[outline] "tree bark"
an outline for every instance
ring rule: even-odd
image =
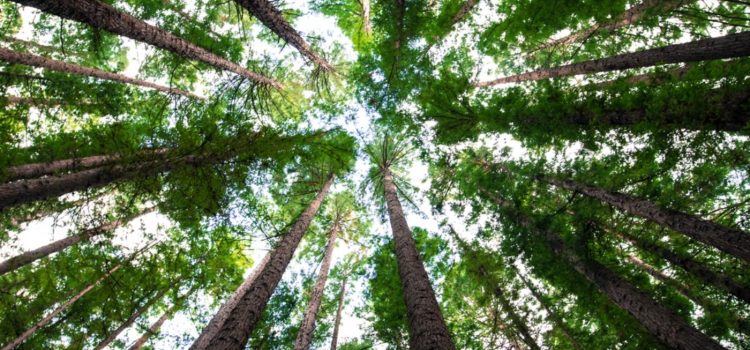
[[[404,215],[398,196],[393,177],[388,167],[382,168],[384,193],[395,246],[398,268],[406,306],[410,339],[410,349],[419,350],[456,349],[442,315],[429,279],[410,229]]]
[[[151,336],[159,332],[161,326],[177,312],[186,298],[195,290],[193,288],[189,291],[181,296],[175,301],[174,305],[162,314],[160,318],[151,325],[148,330],[145,331],[131,346],[128,350],[139,350],[144,346]]]
[[[234,0],[240,5],[246,9],[268,28],[279,36],[287,43],[294,47],[305,57],[324,70],[331,72],[335,70],[330,64],[311,49],[309,45],[291,25],[285,19],[280,11],[268,0]]]
[[[460,22],[466,18],[473,9],[479,2],[479,0],[465,0],[464,2],[455,15],[452,17],[451,24],[454,25]]]
[[[546,176],[538,176],[537,178],[547,183],[597,199],[614,207],[636,216],[653,221],[665,227],[682,233],[691,238],[725,252],[750,263],[750,234],[737,229],[724,226],[705,220],[693,215],[673,210],[661,208],[650,201],[634,197],[623,193],[607,191],[603,189],[583,184],[570,180],[561,180]]]
[[[123,75],[92,68],[77,65],[47,58],[27,53],[18,52],[3,48],[0,48],[0,61],[4,61],[10,63],[38,67],[69,74],[86,76],[140,86],[171,94],[176,94],[198,99],[206,99],[189,92],[164,86],[146,81],[128,77]]]
[[[498,197],[490,195],[492,200],[498,205],[512,211],[518,224],[546,241],[555,253],[572,267],[577,272],[594,285],[615,304],[630,314],[636,319],[655,337],[668,346],[676,349],[691,350],[724,349],[719,343],[697,330],[675,313],[654,300],[649,296],[604,266],[593,260],[583,260],[574,250],[570,249],[560,237],[549,231],[536,228],[531,219],[520,213],[513,203]]]
[[[523,342],[529,349],[536,350],[541,350],[540,346],[537,344],[528,327],[519,314],[515,312],[514,308],[511,304],[508,299],[506,299],[503,291],[497,283],[492,283],[495,284],[493,294],[500,304],[501,308],[505,312],[520,335]],[[482,274],[486,277],[486,273]]]
[[[552,308],[545,300],[545,299],[532,283],[521,274],[517,272],[517,274],[524,284],[531,292],[534,297],[545,310],[548,316],[565,337],[575,349],[582,350],[583,348],[575,338],[570,330],[565,324],[562,318],[561,319]]]
[[[259,320],[272,294],[280,280],[304,234],[328,192],[334,178],[332,174],[322,187],[315,198],[298,218],[271,254],[270,260],[260,273],[258,277],[239,301],[215,336],[209,340],[206,349],[217,350],[239,350],[244,349],[251,333]]]
[[[617,29],[629,26],[638,21],[649,12],[654,11],[670,11],[676,8],[696,0],[644,0],[644,1],[628,9],[614,20],[610,22],[595,24],[587,29],[579,31],[561,38],[549,41],[535,48],[532,52],[543,50],[554,47],[567,45],[578,41],[585,40],[593,35],[596,31],[613,31]]]
[[[298,332],[294,348],[296,350],[307,350],[310,348],[315,328],[315,323],[318,311],[322,302],[325,286],[327,280],[339,228],[339,218],[337,217],[331,228],[328,241],[317,279],[315,283],[307,309],[304,316],[302,324]]]
[[[501,78],[495,80],[475,83],[476,87],[486,87],[503,84],[538,80],[559,77],[646,67],[663,64],[691,62],[750,56],[750,32],[743,32],[720,37],[704,39],[682,44],[677,44],[631,53],[627,53],[600,59],[592,60],[529,72]]]
[[[28,251],[4,261],[0,263],[0,276],[18,269],[35,261],[63,250],[82,241],[86,241],[101,234],[112,231],[134,219],[152,212],[157,208],[152,207],[143,210],[137,214],[121,219],[116,220],[106,224],[93,228],[85,230],[82,233],[64,238],[53,242],[33,250]]]
[[[190,350],[202,350],[206,349],[210,340],[214,338],[225,322],[242,298],[248,291],[260,274],[266,267],[272,255],[269,251],[265,256],[261,262],[245,280],[234,293],[219,309],[199,336],[190,347]]]
[[[281,84],[269,78],[248,70],[192,43],[120,11],[109,5],[98,0],[12,0],[20,4],[33,7],[47,13],[86,24],[96,28],[104,30],[161,48],[172,52],[182,57],[199,61],[223,70],[227,70],[261,84],[271,86],[277,89],[282,89]]]
[[[372,34],[372,26],[370,18],[370,14],[371,10],[370,5],[370,0],[360,0],[362,5],[362,11],[363,29],[364,33],[368,36]]]
[[[345,298],[346,289],[346,285],[348,277],[348,274],[344,275],[338,297],[338,304],[334,326],[331,343],[331,350],[336,350],[337,348],[339,329],[341,321],[344,304]]]

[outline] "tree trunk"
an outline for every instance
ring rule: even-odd
[[[241,299],[248,291],[260,274],[266,267],[272,255],[269,251],[265,256],[258,266],[255,267],[253,271],[245,280],[234,293],[219,309],[190,348],[190,350],[202,350],[206,349],[210,340],[214,338]]]
[[[636,319],[655,337],[668,346],[676,349],[691,350],[724,349],[719,343],[697,330],[679,316],[669,309],[660,304],[609,269],[593,260],[584,260],[568,247],[560,237],[549,231],[538,229],[529,218],[521,214],[514,204],[501,198],[491,195],[491,199],[497,204],[514,212],[518,224],[546,241],[555,253],[608,297],[610,301],[629,313]]]
[[[206,349],[217,350],[239,350],[244,349],[251,333],[262,315],[263,311],[280,280],[303,236],[329,190],[334,178],[332,174],[322,187],[315,198],[298,218],[274,250],[267,265],[260,272],[259,276],[240,299],[235,307],[227,317],[221,328],[213,338],[209,340]]]
[[[532,52],[543,50],[554,47],[567,45],[578,41],[585,40],[592,36],[596,31],[613,31],[617,29],[629,26],[638,21],[645,15],[653,11],[670,11],[676,8],[696,0],[644,0],[644,1],[628,9],[621,15],[611,22],[595,24],[587,29],[576,32],[561,38],[549,41],[535,48]]]
[[[372,34],[372,26],[370,18],[371,9],[370,11],[370,0],[359,0],[361,1],[362,9],[362,13],[363,29],[364,33],[368,36]]]
[[[21,39],[7,36],[2,38],[3,41],[10,43],[33,48],[41,52],[51,53],[60,52],[61,50],[55,46],[47,45]]]
[[[661,208],[648,200],[640,199],[623,193],[606,191],[600,188],[583,184],[570,180],[560,180],[547,176],[540,176],[536,178],[559,187],[595,198],[614,207],[636,216],[653,221],[665,227],[682,233],[693,239],[721,250],[745,261],[750,263],[750,234],[740,230],[720,225],[683,212]]]
[[[407,312],[410,340],[410,349],[419,350],[456,349],[442,315],[429,279],[410,229],[404,216],[390,168],[386,167],[382,169],[384,194],[394,241],[399,273]]]
[[[476,5],[479,3],[479,0],[465,0],[464,2],[455,15],[452,17],[451,24],[454,25],[460,22],[468,16]]]
[[[206,99],[189,92],[156,84],[150,82],[129,77],[119,74],[108,72],[101,70],[55,60],[27,53],[18,52],[3,48],[0,48],[0,61],[4,61],[10,63],[38,67],[69,74],[86,76],[140,86],[171,94],[176,94],[199,99]]]
[[[345,299],[346,287],[348,276],[348,275],[344,275],[338,297],[338,304],[334,326],[331,343],[331,350],[336,350],[337,348],[339,329],[341,321],[344,304]]]
[[[40,259],[63,250],[82,241],[85,241],[104,233],[112,231],[134,219],[152,212],[157,208],[152,207],[143,210],[137,214],[102,225],[94,228],[88,229],[79,234],[67,237],[53,242],[33,250],[28,251],[4,261],[0,263],[0,276],[13,271]]]
[[[58,315],[64,311],[78,300],[84,296],[103,281],[121,268],[126,263],[132,260],[141,253],[151,247],[149,245],[137,251],[123,262],[116,265],[94,282],[89,285],[48,314],[41,320],[25,331],[10,343],[4,346],[1,350],[13,350],[31,336],[38,330],[46,325]]]
[[[279,36],[287,43],[294,47],[305,57],[326,71],[332,72],[334,69],[330,64],[311,49],[309,45],[291,25],[286,20],[281,12],[268,0],[234,0],[240,5],[246,9],[268,28]]]
[[[640,249],[653,253],[663,258],[670,263],[692,274],[701,280],[735,296],[741,300],[750,303],[750,288],[741,285],[725,274],[716,272],[707,267],[703,264],[693,260],[689,257],[685,257],[675,253],[657,244],[636,237],[627,233],[612,233],[629,242]]]
[[[282,88],[281,84],[269,78],[253,72],[210,52],[194,44],[118,10],[111,6],[98,0],[12,0],[18,3],[36,8],[44,12],[75,21],[84,23],[93,27],[104,30],[161,48],[172,52],[179,56],[199,61],[223,70],[227,70],[264,85],[268,85],[278,89]]]
[[[519,314],[515,312],[514,308],[511,304],[507,298],[506,300],[504,293],[498,284],[494,283],[493,294],[500,304],[502,309],[509,317],[514,327],[520,335],[523,342],[529,349],[536,350],[541,350],[538,344],[537,344],[528,327]],[[483,275],[488,276],[485,272]],[[480,267],[481,270],[484,267]]]
[[[7,182],[38,177],[46,175],[52,175],[61,171],[77,171],[89,168],[109,165],[117,161],[122,159],[122,155],[99,155],[76,158],[64,159],[45,162],[31,163],[8,167],[5,171],[5,176],[3,181]],[[138,152],[139,158],[148,159],[165,155],[174,150],[169,148],[158,148],[145,150]]]
[[[64,101],[59,101],[40,98],[35,98],[15,96],[5,96],[5,102],[9,105],[23,105],[39,107],[55,107],[64,104]]]
[[[147,330],[130,346],[129,350],[138,350],[142,348],[146,343],[152,335],[158,333],[162,325],[178,311],[184,301],[194,290],[194,288],[189,291],[180,297],[175,301],[174,305],[164,312],[161,317],[150,326],[148,330]]]
[[[475,83],[478,88],[510,83],[517,83],[558,77],[592,73],[605,72],[636,68],[647,67],[656,65],[742,57],[750,55],[750,32],[742,32],[721,37],[704,39],[687,43],[671,45],[632,53],[627,53],[605,58],[575,63],[557,67],[539,70],[501,78],[495,80]]]
[[[329,271],[335,245],[339,228],[339,218],[337,217],[331,229],[328,241],[315,285],[311,294],[311,297],[304,316],[302,324],[298,332],[294,348],[296,350],[308,350],[311,345],[317,314],[321,304]]]
[[[548,316],[552,320],[556,327],[565,337],[575,349],[582,350],[583,348],[575,338],[570,330],[565,324],[562,318],[561,319],[552,308],[545,300],[545,299],[532,283],[521,274],[517,272],[517,274],[524,284],[531,292],[534,297],[545,310]]]

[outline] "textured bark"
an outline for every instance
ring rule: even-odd
[[[248,290],[241,298],[220,329],[208,343],[206,349],[219,350],[239,350],[244,349],[251,333],[259,320],[272,294],[279,282],[304,234],[328,192],[333,181],[332,175],[322,187],[315,198],[298,218],[273,251],[268,263]]]
[[[138,350],[142,348],[150,338],[153,334],[154,335],[158,333],[162,325],[176,313],[182,305],[183,301],[195,290],[192,289],[186,293],[178,298],[175,302],[173,306],[163,313],[160,318],[151,325],[129,348],[129,350]]]
[[[9,182],[21,179],[26,179],[48,175],[52,175],[58,172],[65,171],[73,171],[102,166],[111,164],[123,158],[119,155],[97,155],[85,157],[65,159],[44,162],[32,163],[8,167],[5,171],[5,176],[3,181]],[[168,154],[172,150],[168,148],[160,148],[158,149],[144,150],[139,152],[138,157],[144,159],[148,159]]]
[[[309,45],[291,25],[286,20],[278,9],[268,0],[234,0],[247,10],[268,28],[280,37],[287,43],[294,47],[305,57],[326,71],[334,71],[334,69],[330,64],[311,49]]]
[[[85,230],[82,233],[64,238],[53,242],[33,250],[28,251],[4,261],[0,262],[0,276],[13,271],[40,259],[63,250],[82,241],[86,241],[101,234],[112,231],[136,218],[154,211],[156,207],[152,207],[143,210],[135,215],[121,219],[93,228]]]
[[[583,184],[570,180],[560,180],[546,176],[540,176],[539,179],[559,187],[595,198],[607,204],[633,215],[648,219],[665,227],[682,233],[693,239],[716,248],[750,263],[750,234],[740,230],[720,225],[683,212],[661,208],[650,201],[634,197],[623,193],[607,191],[596,187]]]
[[[248,291],[260,274],[260,272],[264,270],[270,259],[272,254],[268,252],[258,266],[255,267],[253,271],[245,280],[235,292],[219,309],[199,336],[191,346],[189,350],[203,350],[207,348],[209,342],[218,332],[222,327],[224,323],[235,308],[241,299]]]
[[[517,272],[517,274],[524,284],[531,292],[534,297],[546,311],[548,318],[550,318],[557,329],[560,331],[576,350],[582,350],[583,348],[577,340],[573,336],[571,331],[565,324],[562,318],[558,316],[556,312],[552,308],[541,294],[532,283],[521,274]]]
[[[473,9],[479,2],[479,0],[465,0],[464,2],[457,12],[452,18],[451,24],[454,25],[462,21],[470,14]]]
[[[589,29],[582,30],[561,38],[549,41],[537,47],[532,52],[570,44],[578,41],[585,40],[593,35],[596,31],[610,31],[629,26],[638,21],[649,12],[660,11],[666,12],[695,1],[696,0],[644,0],[644,1],[628,9],[614,20],[610,22],[593,24]]]
[[[627,53],[600,59],[581,62],[504,77],[495,80],[475,83],[478,88],[510,83],[517,83],[559,77],[646,67],[664,64],[701,61],[750,56],[750,32],[743,32],[720,37],[704,39],[687,43],[671,45],[632,53]]]
[[[338,297],[338,303],[336,315],[332,337],[331,344],[331,350],[336,350],[337,348],[339,330],[341,321],[344,304],[345,298],[346,289],[346,285],[348,278],[348,274],[344,275]]]
[[[363,30],[365,34],[369,35],[372,34],[371,13],[370,0],[361,0],[362,10]]]
[[[294,350],[307,350],[310,348],[315,328],[315,321],[321,304],[328,275],[339,228],[339,219],[337,218],[330,231],[328,242],[325,251],[316,282],[311,293],[311,297],[295,342]]]
[[[146,81],[128,77],[123,75],[92,68],[77,65],[47,58],[31,54],[18,52],[3,48],[0,48],[0,61],[4,61],[9,63],[33,66],[70,74],[86,76],[140,86],[167,93],[181,95],[193,98],[205,99],[189,92],[164,86]]]
[[[398,268],[407,312],[410,340],[410,349],[419,350],[456,349],[442,315],[429,279],[410,229],[404,215],[390,169],[386,167],[382,169],[384,193],[395,246]]]
[[[120,11],[109,5],[98,0],[12,0],[18,3],[36,8],[44,12],[68,19],[84,23],[93,27],[149,44],[165,50],[171,51],[179,56],[203,62],[220,69],[227,70],[261,84],[272,86],[281,90],[281,84],[271,79],[248,70],[183,39]]]
[[[692,259],[673,252],[659,245],[623,232],[614,234],[628,241],[639,248],[657,255],[674,265],[679,267],[695,276],[706,283],[714,286],[727,292],[750,304],[750,288],[742,285],[735,281],[730,277],[722,273],[715,272],[703,264]]]
[[[599,289],[612,302],[633,316],[647,330],[655,337],[668,346],[676,349],[691,350],[724,349],[719,343],[699,331],[671,310],[665,307],[606,267],[593,260],[584,260],[568,247],[560,237],[550,231],[538,229],[529,218],[519,212],[512,202],[493,196],[490,198],[497,204],[514,212],[516,221],[533,234],[546,241],[555,253],[568,263],[571,267]]]

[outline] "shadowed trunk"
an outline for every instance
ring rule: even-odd
[[[313,334],[315,327],[315,322],[322,300],[329,271],[334,248],[339,228],[339,218],[336,219],[330,231],[328,242],[325,251],[316,282],[315,283],[307,309],[304,316],[303,321],[298,333],[294,348],[296,350],[308,350],[312,342]]]
[[[88,229],[79,234],[67,237],[48,244],[36,249],[28,251],[4,261],[0,263],[0,275],[11,272],[40,259],[63,250],[82,241],[86,241],[101,234],[112,231],[134,219],[152,212],[157,208],[153,207],[144,210],[134,215],[105,224],[94,228]]]
[[[530,218],[523,215],[513,203],[488,193],[486,190],[482,190],[499,206],[507,209],[513,213],[514,218],[518,224],[546,241],[555,253],[570,265],[573,269],[598,288],[612,302],[633,316],[647,330],[656,338],[668,346],[676,349],[691,350],[724,349],[719,343],[699,331],[671,310],[665,307],[603,265],[593,260],[584,260],[573,250],[569,248],[559,236],[547,230],[537,228]]]
[[[583,348],[573,336],[571,331],[565,324],[562,318],[557,315],[557,314],[547,302],[545,297],[538,291],[534,285],[521,274],[517,272],[517,274],[524,284],[531,292],[531,293],[544,309],[547,313],[549,319],[550,318],[555,326],[571,344],[576,350],[582,350]]]
[[[265,268],[272,255],[269,251],[265,256],[261,262],[255,267],[253,271],[245,280],[235,292],[219,309],[214,316],[203,330],[200,335],[191,346],[189,350],[203,350],[208,346],[208,342],[215,336],[222,327],[224,323],[235,308],[241,299],[248,291],[260,274]]]
[[[478,88],[510,83],[517,83],[559,77],[646,67],[664,64],[701,61],[750,56],[750,32],[742,32],[721,37],[704,39],[682,44],[677,44],[631,53],[627,53],[609,57],[529,72],[501,78],[495,80],[475,83]]]
[[[346,289],[346,285],[348,278],[348,274],[344,275],[338,297],[338,303],[336,315],[332,337],[330,350],[336,350],[337,348],[339,330],[341,321],[344,304],[345,298]]]
[[[334,68],[325,60],[312,50],[310,46],[290,24],[286,20],[281,12],[268,0],[234,0],[239,4],[246,9],[255,17],[287,43],[294,47],[305,57],[326,71],[334,71]]]
[[[145,331],[129,348],[129,350],[138,350],[142,348],[150,338],[153,335],[157,334],[164,323],[174,315],[179,309],[182,305],[186,298],[196,289],[194,288],[178,298],[175,302],[173,306],[171,307]]]
[[[93,68],[86,67],[47,58],[31,54],[18,52],[3,48],[0,48],[0,61],[4,61],[10,63],[38,67],[69,74],[93,77],[101,79],[114,81],[148,88],[167,93],[174,94],[200,99],[204,98],[183,90],[168,87],[142,80],[132,78],[119,74],[109,72]]]
[[[583,184],[570,180],[561,180],[546,176],[537,176],[538,179],[562,188],[589,196],[628,213],[654,222],[667,228],[680,232],[693,239],[716,248],[750,263],[750,234],[740,230],[720,225],[683,212],[661,208],[650,201],[634,197],[623,193],[607,191],[596,187]]]
[[[210,52],[194,44],[118,10],[111,6],[98,0],[12,0],[20,4],[33,7],[47,13],[86,24],[96,28],[104,30],[161,48],[182,57],[203,62],[222,70],[227,70],[261,84],[272,86],[278,89],[282,88],[281,84],[269,78],[253,72]]]
[[[394,241],[399,273],[407,312],[410,340],[410,350],[425,350],[456,349],[442,315],[429,279],[410,229],[404,215],[398,196],[396,186],[389,168],[385,167],[381,169],[383,173],[383,185],[385,198]]]
[[[244,349],[251,333],[259,320],[273,292],[281,279],[283,274],[290,262],[296,249],[329,190],[334,178],[332,174],[319,191],[315,198],[298,218],[273,251],[269,261],[257,278],[240,300],[227,318],[221,328],[209,342],[206,349],[219,350],[239,350]]]

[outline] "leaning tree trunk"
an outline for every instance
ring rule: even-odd
[[[18,3],[36,8],[44,12],[75,21],[84,23],[98,29],[104,30],[161,48],[172,52],[179,56],[203,62],[222,70],[227,70],[261,84],[281,89],[281,84],[269,78],[250,71],[213,53],[194,44],[118,10],[110,5],[98,0],[12,0]]]
[[[686,350],[724,349],[719,343],[699,331],[671,310],[665,307],[606,267],[595,261],[582,259],[574,250],[570,249],[559,236],[549,231],[538,229],[529,218],[520,213],[513,203],[492,195],[491,199],[500,206],[512,211],[518,224],[546,241],[555,253],[566,262],[577,272],[594,285],[615,304],[630,314],[637,320],[654,336],[669,347]]]
[[[664,64],[702,61],[750,56],[750,32],[742,32],[721,37],[704,39],[687,43],[671,45],[632,53],[627,53],[605,58],[575,63],[562,66],[534,71],[501,78],[495,80],[475,83],[476,87],[485,87],[503,84],[538,80],[550,78],[583,74],[614,71],[628,69],[646,67]]]
[[[328,241],[317,279],[312,292],[310,300],[297,336],[294,348],[296,350],[308,350],[312,342],[313,334],[315,327],[315,323],[318,311],[321,305],[330,266],[339,228],[339,218],[336,218],[330,232]]]
[[[150,338],[153,335],[158,333],[163,324],[175,314],[179,309],[184,301],[194,290],[194,288],[189,291],[177,299],[172,307],[171,307],[156,321],[130,346],[129,350],[138,350],[142,348]]]
[[[251,333],[259,320],[273,292],[290,262],[297,247],[328,192],[334,178],[332,174],[324,184],[315,198],[298,218],[288,232],[282,239],[272,253],[268,263],[263,269],[244,295],[240,299],[235,307],[227,317],[221,328],[209,342],[206,349],[219,350],[239,350],[244,349]]]
[[[148,244],[147,246],[136,252],[132,255],[127,260],[116,265],[94,282],[89,285],[62,304],[60,305],[31,327],[25,331],[11,342],[0,349],[1,350],[11,350],[20,345],[37,331],[49,323],[58,315],[64,311],[84,296],[103,281],[120,269],[121,269],[124,264],[130,261],[144,251],[151,247]]]
[[[604,23],[597,23],[587,29],[576,32],[561,38],[549,41],[535,48],[532,52],[543,50],[554,47],[563,46],[579,41],[585,40],[592,36],[596,31],[613,31],[617,29],[629,26],[638,21],[647,14],[654,11],[669,11],[696,0],[644,0],[644,1],[628,9],[613,21]]]
[[[109,72],[93,68],[86,67],[47,58],[27,53],[18,52],[0,47],[0,61],[4,61],[9,63],[25,65],[43,68],[64,73],[92,77],[140,86],[171,94],[176,94],[199,99],[204,99],[204,98],[183,90],[168,87],[142,80],[132,78],[119,74]]]
[[[665,227],[682,233],[702,243],[715,247],[720,250],[744,260],[750,263],[750,233],[746,233],[741,230],[720,225],[683,212],[662,208],[649,201],[631,196],[623,193],[607,191],[603,189],[583,184],[570,180],[561,180],[547,176],[537,176],[538,179],[562,188],[589,196],[628,213],[653,221]]]
[[[28,251],[4,261],[0,263],[0,275],[11,272],[40,259],[63,250],[82,241],[86,241],[101,234],[112,231],[136,218],[152,212],[157,208],[152,207],[143,210],[136,214],[128,217],[116,220],[94,228],[84,230],[82,233],[64,238],[53,242],[33,250]]]
[[[218,310],[208,324],[202,331],[200,335],[191,346],[189,350],[202,350],[206,349],[210,340],[214,338],[241,299],[248,291],[260,274],[266,267],[272,255],[269,251],[265,256],[261,262],[255,267],[253,271],[245,280],[235,292]]]
[[[309,45],[291,25],[286,20],[281,12],[268,0],[234,0],[240,5],[246,9],[268,28],[279,36],[287,43],[294,47],[305,57],[326,71],[333,71],[334,69],[328,62],[313,51]]]
[[[384,194],[394,241],[399,273],[407,312],[410,340],[410,349],[419,350],[456,349],[454,345],[441,312],[429,279],[410,229],[404,215],[398,196],[394,180],[389,168],[385,166],[383,170],[383,180]]]
[[[562,318],[557,315],[557,314],[547,302],[544,297],[529,280],[528,280],[521,274],[517,272],[517,274],[524,284],[531,292],[534,297],[546,311],[548,316],[554,322],[552,322],[571,344],[576,350],[582,350],[583,348],[575,338],[570,330],[565,324]]]
[[[346,285],[348,277],[347,273],[343,278],[339,292],[338,299],[338,303],[336,315],[332,337],[331,344],[331,350],[336,350],[337,348],[339,330],[341,321],[344,304],[345,298],[346,289]]]

